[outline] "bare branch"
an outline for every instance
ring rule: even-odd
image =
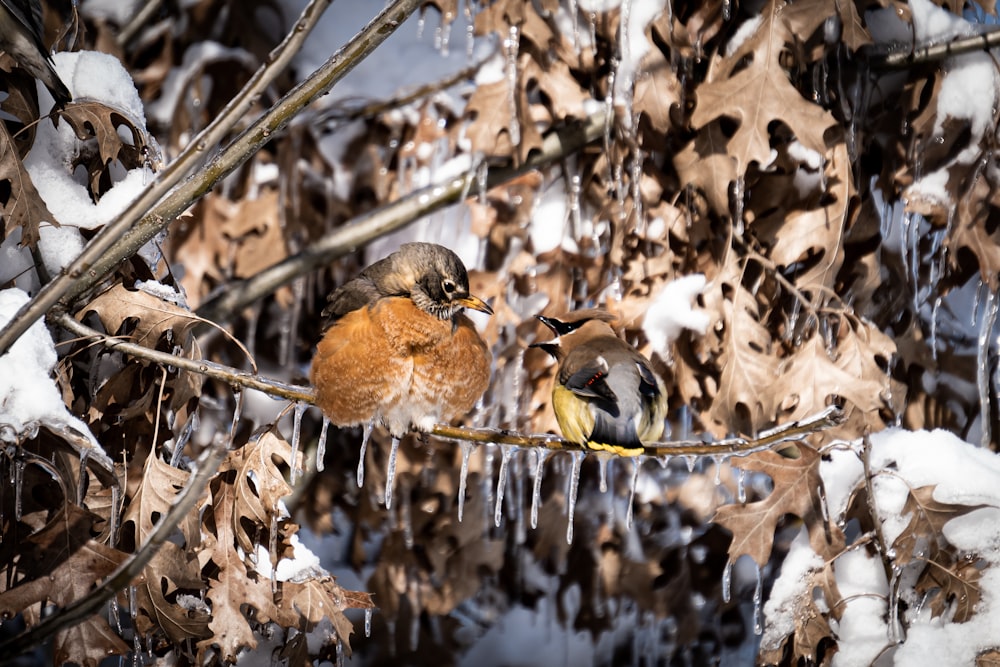
[[[196,373],[222,381],[233,387],[241,387],[254,389],[289,400],[313,403],[315,395],[311,388],[287,384],[206,360],[195,360],[155,350],[102,333],[79,322],[69,314],[62,313],[53,318],[54,322],[76,335],[96,340],[109,349],[117,350],[129,355]]]
[[[877,69],[903,69],[919,64],[939,62],[951,57],[981,51],[987,51],[1000,45],[1000,29],[985,33],[940,43],[917,46],[905,45],[893,48],[887,52],[873,51],[868,54],[868,62],[871,67]]]

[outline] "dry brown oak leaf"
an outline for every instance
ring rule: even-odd
[[[782,15],[787,5],[780,0],[771,0],[761,10],[762,20],[756,31],[729,55],[714,57],[705,81],[696,90],[697,104],[691,120],[694,129],[700,129],[722,116],[731,118],[740,124],[728,143],[728,152],[737,164],[737,173],[744,173],[751,161],[766,165],[771,159],[769,124],[777,120],[788,126],[804,146],[822,155],[826,153],[824,131],[838,124],[831,113],[805,99],[794,86],[780,60],[783,50],[795,43],[797,33]],[[707,191],[711,183],[695,183]]]
[[[819,470],[821,458],[818,452],[804,443],[798,443],[800,457],[795,459],[787,458],[770,450],[731,461],[733,466],[749,471],[762,472],[772,478],[774,488],[766,499],[744,505],[730,504],[720,507],[713,518],[714,522],[730,530],[734,534],[729,549],[730,560],[734,562],[742,555],[748,555],[762,568],[769,560],[778,523],[788,513],[801,518],[807,528],[812,549],[827,560],[841,552],[845,545],[845,537],[839,527],[826,520],[824,485]]]

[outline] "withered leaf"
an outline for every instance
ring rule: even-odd
[[[114,571],[128,555],[92,540],[84,544],[45,576],[28,581],[0,594],[0,615],[8,617],[47,601],[60,606],[65,606],[86,596],[94,586]],[[75,626],[61,630],[56,634],[54,648],[56,664],[72,662],[89,667],[96,667],[101,660],[111,655],[125,655],[132,649],[111,629],[105,617],[95,615]]]
[[[935,618],[952,611],[952,620],[956,623],[968,622],[974,615],[982,594],[979,584],[982,577],[982,565],[974,559],[943,559],[939,558],[928,563],[921,573],[915,586],[916,592],[927,596],[927,602]]]
[[[208,637],[208,613],[197,609],[191,609],[176,603],[178,589],[188,590],[192,595],[198,595],[206,587],[198,571],[197,559],[192,559],[177,545],[168,541],[163,544],[143,572],[143,581],[135,586],[137,608],[134,622],[139,632],[145,636],[155,631],[161,631],[172,641],[179,644],[194,638]]]
[[[720,507],[713,518],[714,522],[727,528],[733,533],[733,540],[729,548],[730,559],[734,561],[742,555],[748,555],[762,568],[769,559],[778,522],[788,513],[801,517],[808,530],[811,546],[816,553],[828,559],[833,557],[844,547],[845,537],[839,527],[825,519],[823,484],[819,469],[821,459],[818,452],[805,444],[799,444],[800,457],[796,459],[787,458],[773,451],[765,451],[732,461],[733,466],[749,471],[763,472],[773,479],[774,488],[766,499],[744,505],[730,504]]]
[[[142,166],[145,159],[144,151],[150,145],[150,141],[140,123],[129,118],[126,113],[97,101],[90,100],[69,104],[57,118],[65,119],[80,140],[96,139],[102,165],[118,159],[128,170]],[[122,127],[132,136],[132,144],[126,143],[119,132]]]
[[[289,443],[271,431],[266,431],[239,450],[231,453],[225,467],[232,466],[236,469],[235,494],[238,512],[234,516],[235,523],[233,528],[239,545],[247,554],[255,550],[260,534],[271,529],[273,519],[279,512],[279,500],[293,492],[277,465],[278,460],[290,465],[293,453]],[[247,521],[254,525],[253,534],[248,531]],[[302,460],[301,454],[296,464],[301,466]]]
[[[162,300],[151,294],[140,290],[130,291],[120,284],[116,284],[95,298],[78,314],[77,318],[83,318],[86,313],[93,312],[98,315],[106,331],[110,334],[117,334],[121,329],[124,322],[129,321],[136,323],[130,334],[133,342],[148,347],[155,348],[159,340],[165,333],[169,332],[173,343],[177,345],[185,345],[188,333],[199,321],[192,313],[176,305]]]
[[[768,125],[775,121],[782,121],[791,129],[802,144],[822,155],[827,151],[822,133],[837,123],[830,112],[804,98],[792,84],[780,61],[781,52],[796,38],[779,16],[787,4],[782,0],[770,0],[761,10],[763,20],[753,35],[732,53],[718,58],[713,62],[705,82],[696,89],[697,102],[691,124],[697,129],[703,128],[711,121],[722,116],[736,120],[739,125],[729,144],[729,153],[738,161],[737,171],[742,174],[751,162],[769,164],[771,152]]]
[[[148,454],[139,485],[133,495],[122,519],[122,531],[132,530],[133,545],[140,545],[155,526],[157,520],[168,513],[173,505],[177,495],[185,486],[190,476],[188,472],[174,467],[161,460],[155,449]]]
[[[39,226],[46,222],[54,225],[58,223],[38,192],[20,158],[17,144],[9,133],[4,123],[0,123],[0,186],[6,185],[7,188],[0,187],[0,192],[10,188],[0,209],[4,222],[0,240],[7,237],[17,228],[21,229],[21,245],[32,247],[36,246],[39,236]]]
[[[910,520],[906,527],[893,542],[892,547],[896,554],[895,559],[900,566],[907,565],[915,559],[924,559],[935,560],[939,556],[944,526],[950,520],[987,506],[983,505],[972,506],[959,504],[943,503],[934,498],[935,485],[928,485],[910,490],[901,512],[902,516],[910,515]]]

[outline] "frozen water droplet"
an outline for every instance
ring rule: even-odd
[[[298,474],[298,468],[297,461],[301,435],[302,418],[304,413],[308,406],[304,403],[296,403],[293,414],[293,429],[291,441],[291,454],[289,463],[290,469],[290,480],[293,486]]]
[[[568,506],[567,543],[571,545],[573,540],[575,508],[577,497],[580,472],[583,460],[586,454],[584,451],[571,451],[572,460],[572,464],[569,481],[570,486],[568,496]]]
[[[385,487],[385,505],[387,509],[391,508],[393,487],[394,483],[396,463],[400,441],[397,437],[393,436],[388,463]]]
[[[722,598],[725,603],[731,602],[731,589],[733,564],[731,560],[729,560],[724,567],[722,578]]]
[[[983,312],[978,339],[977,362],[977,384],[980,406],[981,437],[980,446],[988,449],[991,439],[991,417],[989,391],[990,387],[989,377],[991,334],[997,319],[999,302],[995,292],[986,285]]]
[[[762,567],[756,566],[756,580],[755,589],[753,597],[753,607],[754,629],[755,635],[761,635],[763,631],[762,614],[762,598],[763,580]]]
[[[694,471],[697,460],[697,457],[693,455],[683,455],[689,473],[693,473]]]
[[[746,470],[739,467],[737,477],[737,499],[740,504],[745,504],[747,499],[745,482],[746,478]]]
[[[466,493],[468,471],[469,467],[469,460],[474,447],[473,443],[465,441],[461,441],[460,445],[462,452],[462,458],[458,496],[458,519],[460,523],[463,518],[465,497]]]
[[[534,448],[536,458],[533,484],[532,497],[531,514],[530,521],[532,529],[537,528],[538,516],[541,500],[541,489],[542,479],[544,472],[544,464],[552,452],[546,449]]]
[[[513,24],[509,29],[508,38],[503,42],[506,67],[506,74],[508,85],[508,93],[507,100],[510,114],[509,137],[511,144],[516,147],[520,144],[520,128],[517,105],[517,83],[518,69],[517,64],[519,53],[519,27]]]
[[[715,486],[721,486],[721,470],[723,459],[721,456],[713,456],[712,458],[714,465],[715,471],[714,478],[714,482]]]
[[[369,607],[365,609],[365,637],[371,637],[371,629],[373,614],[373,608]]]
[[[316,458],[316,472],[323,472],[325,468],[325,462],[324,464],[326,445],[328,434],[328,430],[330,423],[328,419],[324,417],[319,438],[317,443]]]
[[[602,494],[608,492],[608,466],[611,456],[609,453],[601,452],[598,455],[598,461],[600,477],[599,489]]]
[[[642,463],[642,457],[637,456],[632,458],[633,466],[633,471],[630,482],[630,488],[629,499],[626,517],[626,529],[630,529],[632,524],[634,508],[634,503],[637,483]]]
[[[360,453],[357,474],[357,483],[359,489],[363,488],[365,476],[365,465],[367,445],[375,424],[374,417],[363,429],[363,435],[360,449]]]
[[[503,512],[503,500],[505,492],[507,473],[510,459],[515,449],[514,447],[501,445],[501,451],[502,455],[500,468],[498,476],[494,517],[495,526],[499,527],[501,523]]]

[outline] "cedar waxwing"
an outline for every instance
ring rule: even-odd
[[[667,392],[663,381],[652,369],[649,361],[616,335],[610,324],[616,318],[603,310],[590,309],[572,312],[561,319],[537,316],[557,336],[552,341],[532,344],[550,353],[560,364],[552,393],[553,409],[563,435],[567,440],[592,449],[609,451],[624,456],[636,456],[643,453],[643,443],[658,441],[663,433],[667,407]]]
[[[0,49],[12,57],[18,65],[44,84],[50,92],[58,108],[73,100],[71,94],[54,69],[51,58],[42,40],[43,28],[41,6],[39,0],[0,0]]]

